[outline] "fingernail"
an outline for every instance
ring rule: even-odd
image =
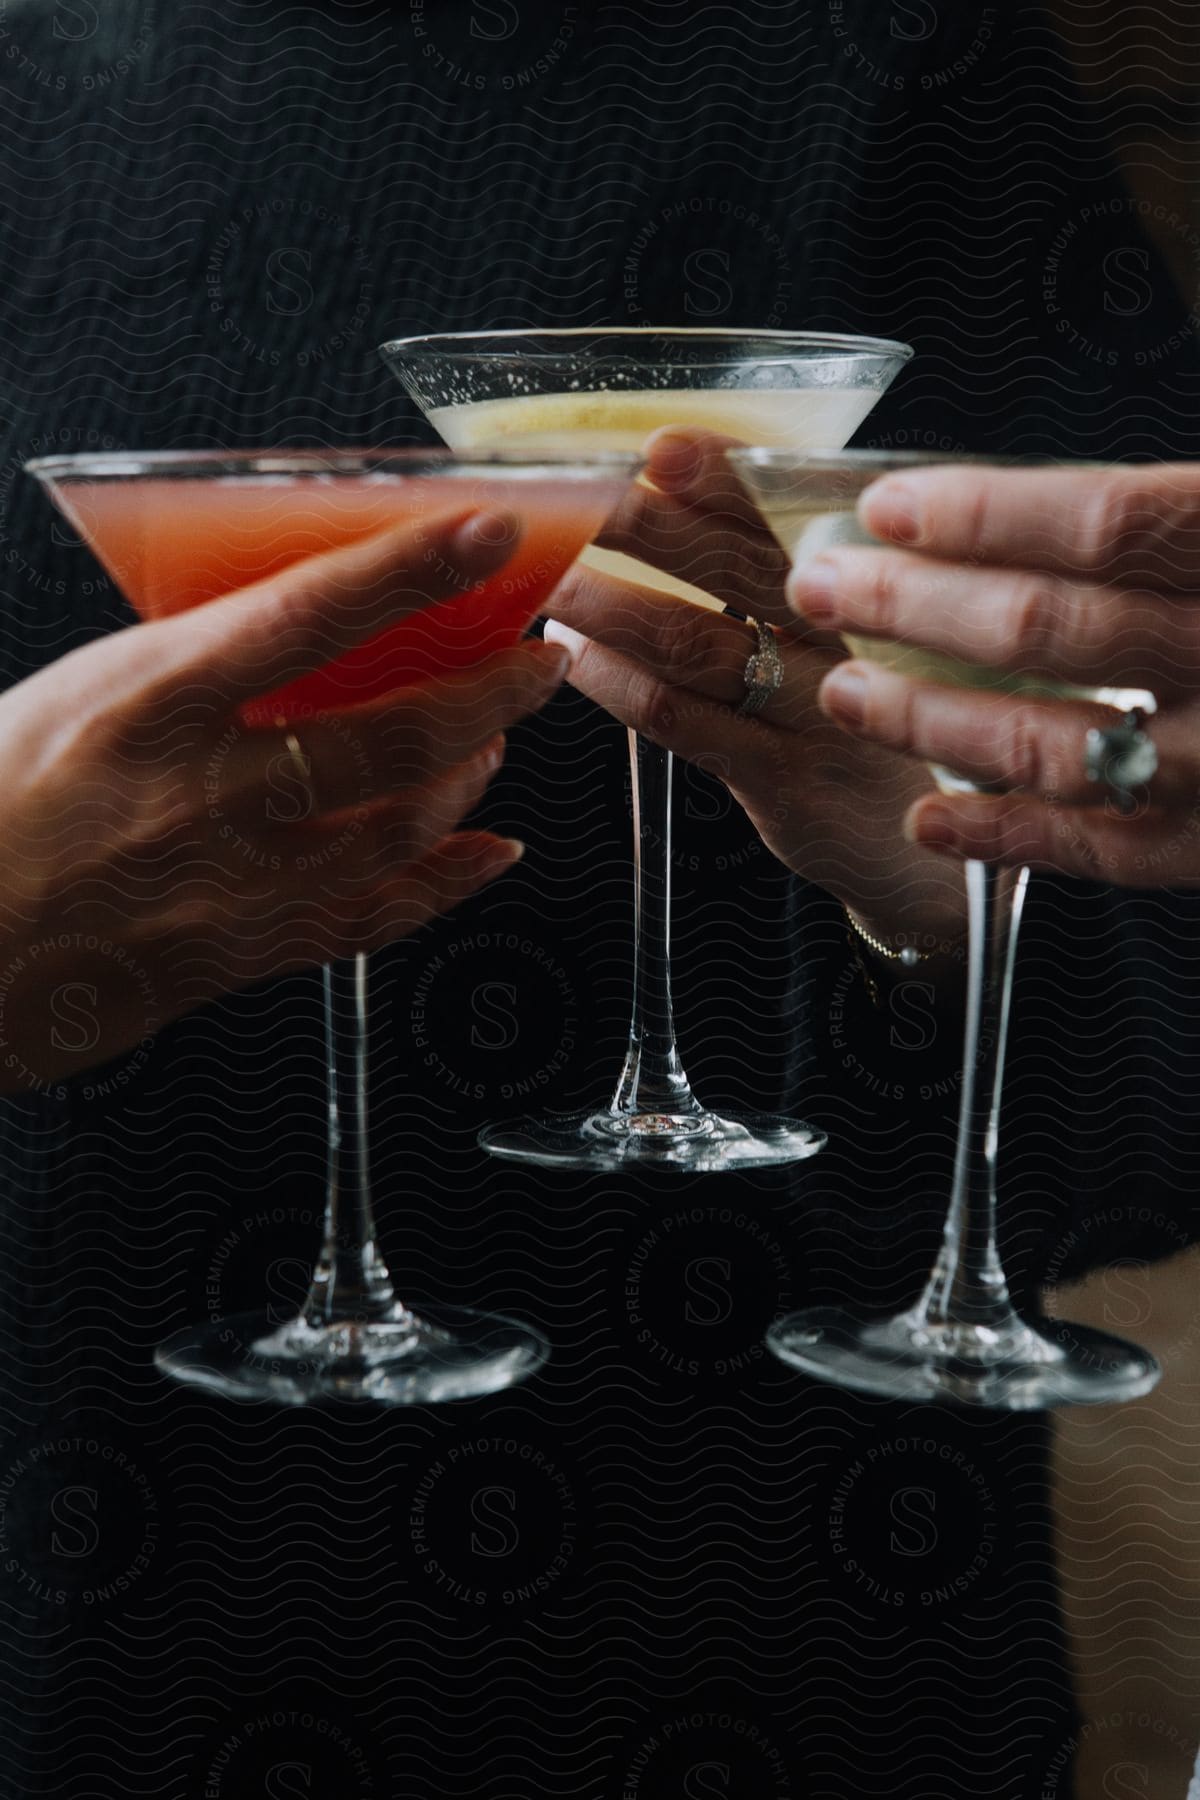
[[[854,728],[861,726],[864,717],[868,678],[864,671],[854,664],[848,664],[833,671],[826,677],[819,692],[819,703],[825,712],[839,722]]]
[[[484,852],[482,864],[478,878],[482,882],[490,881],[499,877],[516,865],[524,854],[525,844],[519,840],[514,838],[501,839],[495,842]]]
[[[483,761],[486,772],[489,776],[495,773],[503,762],[506,748],[506,742],[503,734],[499,734],[486,748],[483,754]]]
[[[476,563],[488,556],[496,558],[510,554],[515,546],[521,530],[520,521],[514,513],[495,510],[480,510],[466,520],[456,529],[451,541],[451,550],[467,562]]]
[[[859,519],[873,535],[906,545],[916,544],[921,536],[919,498],[910,485],[904,479],[884,478],[866,490],[859,504]]]
[[[568,648],[551,640],[544,645],[539,645],[537,654],[540,665],[539,674],[556,686],[562,683],[572,666],[573,658]]]
[[[904,836],[909,842],[936,850],[952,849],[956,842],[956,835],[949,813],[941,806],[936,802],[929,804],[922,804],[909,814],[904,823]]]
[[[544,637],[546,642],[563,647],[568,654],[569,661],[579,656],[589,641],[583,634],[553,619],[548,619],[545,624]]]
[[[680,433],[665,431],[652,435],[643,448],[647,459],[647,472],[657,486],[681,490],[691,484],[699,474],[703,459],[701,450],[692,440]]]
[[[823,624],[835,621],[839,610],[837,596],[839,577],[838,565],[832,558],[817,556],[795,566],[787,582],[787,597],[791,607],[813,623]]]

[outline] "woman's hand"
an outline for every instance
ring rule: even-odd
[[[843,653],[838,643],[799,629],[784,600],[788,564],[724,458],[729,439],[692,431],[667,430],[648,445],[647,484],[634,485],[597,542],[702,588],[728,606],[779,626],[784,682],[756,718],[739,718],[747,660],[758,642],[752,624],[579,564],[555,592],[546,638],[569,646],[575,658],[570,681],[620,721],[719,778],[744,808],[766,844],[782,861],[828,890],[885,939],[928,945],[959,938],[965,926],[962,877],[938,856],[904,841],[901,826],[906,809],[933,786],[927,773],[891,753],[851,741],[822,715],[815,701],[821,682]]]
[[[566,673],[562,650],[528,642],[469,671],[400,691],[385,701],[315,717],[288,729],[248,730],[237,722],[237,705],[322,665],[404,615],[457,593],[501,563],[514,544],[510,521],[459,512],[300,563],[270,580],[169,620],[137,626],[76,651],[0,697],[0,1087],[13,1092],[72,1075],[144,1043],[161,1025],[224,991],[385,944],[460,902],[513,864],[521,846],[482,832],[455,832],[503,758],[503,730],[547,699]]]
[[[961,857],[1046,868],[1129,886],[1200,885],[1200,464],[1173,464],[1096,470],[927,469],[884,478],[862,496],[859,519],[875,535],[905,550],[839,549],[798,567],[789,584],[790,602],[813,626],[918,645],[1000,671],[1049,678],[1074,686],[1150,690],[1160,704],[1149,725],[1160,766],[1135,810],[1124,817],[1109,786],[1086,779],[1085,742],[1088,729],[1116,724],[1112,708],[1093,703],[956,689],[905,678],[868,662],[846,662],[823,683],[820,704],[853,738],[942,763],[977,781],[1013,790],[1002,794],[925,798],[911,806],[906,824],[912,842]]]

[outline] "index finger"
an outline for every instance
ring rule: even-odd
[[[468,507],[389,529],[324,554],[302,560],[264,580],[186,612],[142,628],[147,654],[158,651],[151,662],[139,658],[141,692],[151,698],[156,689],[177,700],[185,687],[196,698],[225,706],[263,694],[328,664],[407,615],[466,592],[511,556],[520,529],[513,518]]]
[[[712,431],[666,426],[654,433],[644,445],[645,475],[664,493],[685,504],[759,531],[765,530],[764,518],[725,453],[745,445],[736,437]]]
[[[1200,590],[1200,462],[1080,468],[930,468],[886,476],[867,489],[859,501],[859,520],[877,537],[937,558],[976,564],[1017,565],[1115,583],[1173,591]]]
[[[738,440],[714,433],[666,426],[646,442],[643,476],[630,484],[595,540],[598,549],[618,552],[681,581],[741,611],[760,611],[779,599],[789,564],[725,457],[725,450]]]

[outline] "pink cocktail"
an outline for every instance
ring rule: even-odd
[[[638,466],[630,455],[506,456],[466,460],[436,451],[111,454],[48,459],[28,465],[144,619],[158,621],[269,578],[296,563],[400,526],[480,510],[517,516],[510,558],[492,575],[439,604],[416,610],[326,666],[239,706],[240,722],[266,737],[315,714],[380,701],[396,689],[468,669],[515,644],[567,568],[599,528]],[[369,1190],[367,1144],[365,957],[325,969],[330,1089],[329,1173],[324,1240],[302,1312],[281,1327],[261,1313],[182,1330],[159,1349],[157,1363],[175,1377],[234,1397],[279,1399],[296,1404],[335,1395],[401,1405],[488,1393],[520,1381],[543,1362],[548,1346],[535,1329],[502,1317],[440,1306],[413,1312],[398,1298],[376,1240]]]
[[[422,475],[419,481],[399,475],[388,453],[372,453],[361,473],[340,472],[333,457],[292,473],[270,471],[280,458],[260,457],[262,468],[227,472],[230,458],[155,458],[152,473],[121,479],[129,459],[116,455],[48,460],[35,466],[60,506],[143,619],[162,619],[275,575],[292,564],[396,527],[477,504],[520,511],[521,535],[502,569],[454,599],[410,616],[327,666],[241,708],[245,723],[273,724],[379,698],[403,685],[468,667],[516,643],[566,569],[599,528],[619,488],[609,470],[538,482],[539,465],[527,466],[515,477],[512,464]],[[438,460],[422,452],[422,465]]]

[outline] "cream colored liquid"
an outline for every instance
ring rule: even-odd
[[[636,452],[654,430],[671,424],[723,433],[747,444],[796,450],[841,447],[867,415],[877,395],[870,389],[829,388],[799,389],[685,389],[607,390],[518,396],[438,409],[429,414],[430,422],[456,452],[514,447],[570,449],[580,434],[585,434],[589,448]]]

